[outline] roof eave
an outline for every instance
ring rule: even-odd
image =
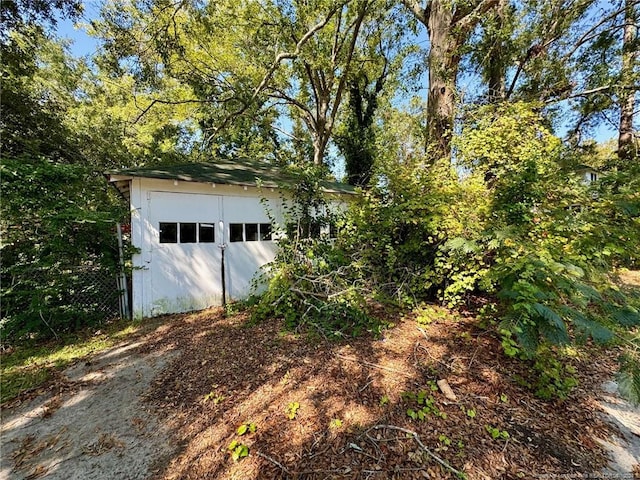
[[[118,172],[109,171],[104,174],[110,183],[112,183],[128,200],[128,198],[121,189],[120,185],[123,185],[123,182],[129,182],[134,178],[143,178],[157,180],[172,181],[179,181],[193,183],[222,185],[258,188],[278,189],[287,188],[287,185],[278,185],[277,183],[270,181],[265,182],[257,180],[253,182],[231,181],[224,182],[199,179],[195,179],[189,176],[177,174],[174,178],[168,178],[164,176],[149,174],[122,174]],[[355,195],[357,192],[345,189],[338,189],[331,187],[325,187],[321,187],[323,192],[331,194],[346,195]]]

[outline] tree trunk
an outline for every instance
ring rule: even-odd
[[[435,154],[437,159],[450,156],[451,150],[450,144],[453,127],[456,101],[455,94],[455,85],[460,61],[459,52],[460,45],[452,34],[453,13],[449,4],[446,0],[434,0],[431,4],[430,12],[427,25],[430,43],[430,51],[428,59],[429,77],[429,89],[427,103],[427,146],[435,148]]]
[[[506,50],[506,46],[500,35],[505,27],[505,17],[509,6],[506,0],[499,0],[496,8],[494,17],[492,19],[494,31],[499,32],[498,38],[494,40],[494,42],[488,53],[487,77],[488,95],[489,102],[496,103],[504,99],[506,92],[506,63],[505,58],[507,54]]]
[[[427,101],[427,147],[435,148],[434,155],[436,159],[449,158],[451,153],[451,141],[455,115],[456,97],[456,83],[460,60],[461,49],[484,14],[496,6],[499,0],[476,0],[468,2],[453,2],[449,0],[426,0],[426,8],[421,6],[420,0],[401,0],[419,22],[427,27],[430,43],[430,50],[428,59],[429,77],[429,91]]]
[[[626,162],[630,161],[638,155],[636,143],[633,134],[633,122],[636,90],[632,89],[622,89],[620,95],[620,117],[618,147],[618,157],[621,161]],[[621,81],[621,85],[632,85],[636,83],[634,78],[634,70],[637,53],[635,45],[635,40],[637,34],[635,24],[636,14],[634,0],[626,0],[625,5],[625,21],[623,37],[623,43]]]
[[[326,132],[323,134],[317,134],[317,135],[313,142],[313,148],[314,152],[313,161],[314,165],[318,166],[323,165],[325,152],[329,140],[329,136]]]
[[[315,77],[316,81],[315,86],[317,107],[316,108],[317,115],[313,123],[314,127],[312,131],[314,155],[313,163],[318,166],[323,164],[325,151],[332,131],[332,120],[329,115],[329,101],[331,93],[325,82],[320,81],[321,76],[319,74]]]

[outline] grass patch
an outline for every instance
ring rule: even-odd
[[[139,325],[134,323],[121,321],[110,325],[96,334],[95,328],[59,338],[57,341],[51,341],[44,343],[25,343],[17,346],[0,357],[0,404],[10,400],[23,392],[41,385],[50,379],[54,371],[63,369],[70,364],[77,360],[107,349],[138,330]]]

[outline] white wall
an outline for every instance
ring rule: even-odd
[[[252,187],[204,184],[192,182],[134,178],[131,185],[131,236],[133,246],[140,250],[133,255],[132,306],[134,318],[146,317],[201,309],[211,305],[220,305],[222,298],[221,262],[221,244],[226,243],[225,258],[227,300],[245,298],[249,293],[251,280],[261,266],[273,260],[277,245],[274,241],[229,242],[229,223],[271,223],[265,207],[260,200],[265,197],[270,211],[280,220],[281,214],[279,192],[273,189],[259,189]],[[159,243],[159,222],[215,223],[215,243]],[[220,228],[219,221],[223,222],[224,228]]]
[[[588,185],[599,179],[599,175],[596,171],[588,169],[589,170],[585,170],[581,171],[582,182],[587,185]]]

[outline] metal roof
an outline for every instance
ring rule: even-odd
[[[189,182],[222,184],[248,186],[263,186],[269,188],[290,187],[300,182],[299,177],[267,162],[259,160],[239,159],[218,159],[208,162],[190,163],[160,166],[113,170],[106,172],[108,178],[124,194],[121,187],[129,188],[123,184],[123,177],[136,177],[185,181]],[[325,181],[320,184],[324,191],[330,193],[343,193],[352,194],[356,192],[353,186],[342,183]]]

